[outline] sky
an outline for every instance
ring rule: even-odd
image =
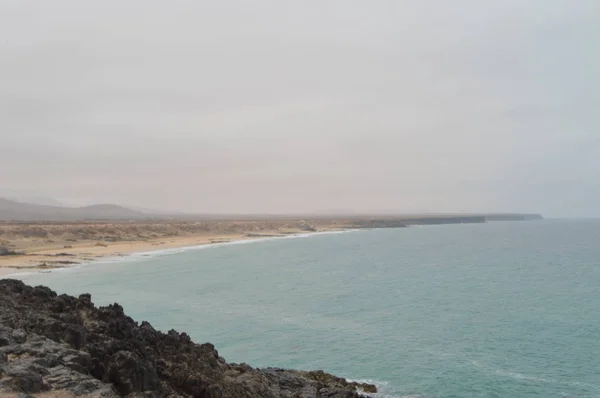
[[[600,3],[596,0],[392,0],[360,1],[354,0],[158,1],[3,0],[0,4],[0,196],[44,195],[72,205],[111,203],[156,209],[209,213],[388,212],[402,213],[445,212],[539,212],[552,217],[600,216]]]

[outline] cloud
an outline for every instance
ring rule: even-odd
[[[598,103],[600,55],[592,38],[600,35],[600,13],[595,1],[474,1],[374,2],[344,1],[285,3],[276,1],[242,2],[144,1],[87,3],[65,0],[48,3],[8,0],[0,5],[0,36],[8,38],[0,43],[0,179],[5,190],[35,189],[38,193],[77,203],[111,202],[203,212],[279,212],[316,211],[340,207],[362,211],[540,211],[554,215],[597,214],[598,189],[594,171],[600,168],[599,124],[594,104]],[[590,193],[577,200],[577,208],[569,205],[575,191]]]

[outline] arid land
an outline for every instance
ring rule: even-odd
[[[191,222],[178,221],[150,222],[99,222],[53,223],[0,223],[0,247],[4,254],[0,256],[0,276],[30,269],[48,270],[96,260],[106,257],[124,256],[132,253],[251,239],[282,236],[302,233],[331,231],[344,229],[351,224],[340,221],[328,221],[277,220],[273,221],[213,221]]]

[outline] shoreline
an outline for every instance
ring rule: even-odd
[[[10,278],[20,275],[34,273],[50,273],[54,271],[78,268],[99,263],[119,261],[128,258],[155,255],[164,253],[197,250],[228,245],[251,243],[273,240],[301,238],[329,234],[345,233],[360,230],[358,229],[333,229],[322,231],[293,231],[284,233],[272,231],[272,233],[249,234],[211,235],[195,235],[175,238],[144,241],[121,242],[106,244],[79,245],[73,248],[34,250],[27,253],[0,257],[0,279]]]
[[[120,222],[31,223],[8,222],[0,225],[0,279],[26,272],[40,272],[45,273],[108,260],[116,260],[139,254],[243,242],[336,232],[438,225],[461,224],[465,221],[472,221],[463,217],[431,218],[395,219],[332,219],[240,221],[206,221]]]

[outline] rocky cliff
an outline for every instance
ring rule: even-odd
[[[543,220],[543,216],[540,214],[490,214],[486,216],[486,220],[489,221],[526,221],[539,220]]]
[[[273,368],[257,369],[245,364],[226,363],[212,344],[195,344],[187,334],[172,330],[165,334],[156,330],[147,322],[138,323],[126,315],[119,304],[95,308],[88,293],[77,298],[66,295],[58,295],[46,286],[31,287],[18,280],[0,279],[0,396],[22,393],[32,396],[133,397],[258,398],[356,398],[367,397],[358,392],[375,393],[376,389],[374,385],[354,383],[320,371],[298,371]]]
[[[429,225],[452,224],[459,224],[482,223],[486,222],[485,216],[447,216],[439,217],[429,216],[427,217],[415,217],[404,220],[407,225]]]

